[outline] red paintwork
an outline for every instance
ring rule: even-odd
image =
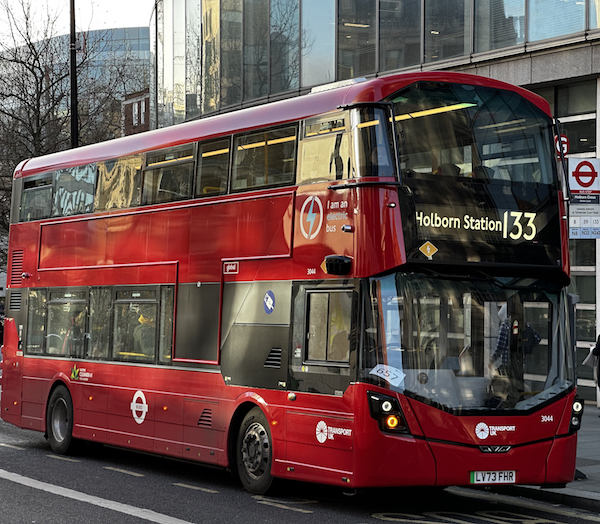
[[[362,383],[352,384],[341,397],[296,392],[296,400],[288,400],[287,392],[226,386],[218,367],[206,370],[28,357],[19,352],[19,327],[9,318],[5,324],[1,418],[20,427],[46,431],[45,411],[51,388],[60,381],[68,387],[74,402],[74,437],[223,466],[231,466],[229,447],[242,414],[250,406],[260,406],[269,421],[274,445],[272,473],[280,477],[348,486],[451,485],[468,484],[470,470],[517,470],[517,482],[559,484],[573,479],[576,435],[566,436],[574,393],[527,417],[458,417],[398,395],[411,435],[384,435],[368,411],[367,391],[379,389]],[[332,191],[327,188],[336,182],[237,194],[180,203],[10,225],[9,281],[14,250],[24,251],[23,269],[30,277],[10,283],[9,288],[233,281],[321,279],[334,278],[324,272],[323,258],[334,253],[352,258],[352,271],[347,278],[362,278],[390,270],[406,262],[397,187],[381,185]],[[515,90],[550,114],[547,103],[532,93],[489,79],[460,74],[431,72],[378,78],[354,86],[301,97],[92,146],[80,148],[24,162],[16,169],[16,178],[280,123],[294,121],[360,101],[376,101],[418,80],[455,81]],[[507,454],[481,454],[473,428],[481,421],[491,425],[515,425],[517,430],[490,439],[485,443],[519,445]],[[315,238],[305,238],[303,206],[312,197],[320,198],[324,219]],[[138,390],[144,394],[148,408],[141,424],[133,418],[143,414],[131,405]],[[317,439],[317,425],[322,422],[335,430],[323,443]],[[239,262],[239,273],[223,276],[224,261]],[[207,412],[212,418],[212,428],[204,427],[198,422]],[[541,414],[552,415],[553,423],[541,423]],[[352,227],[352,233],[343,232],[341,226]]]

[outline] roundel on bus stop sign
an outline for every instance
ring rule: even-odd
[[[575,193],[590,192],[596,192],[600,191],[600,182],[599,178],[600,168],[600,159],[590,158],[569,158],[569,183],[571,191]]]

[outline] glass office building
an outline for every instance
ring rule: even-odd
[[[570,139],[570,155],[596,158],[598,81],[600,77],[600,0],[157,0],[150,32],[155,74],[151,87],[151,127],[163,127],[208,115],[306,93],[314,86],[357,77],[367,77],[394,72],[439,69],[461,71],[499,79],[529,88],[547,98],[561,125],[561,131]],[[589,350],[600,327],[596,305],[600,291],[596,275],[600,239],[571,240],[573,291],[580,295],[577,314],[578,362]],[[580,385],[586,398],[596,398],[590,368],[579,366]]]

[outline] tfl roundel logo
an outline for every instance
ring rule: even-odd
[[[490,433],[490,432],[489,428],[487,424],[483,422],[479,422],[475,428],[475,432],[477,437],[482,440],[483,440],[487,439]]]

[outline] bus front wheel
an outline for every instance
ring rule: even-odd
[[[273,455],[272,441],[267,419],[261,410],[255,407],[244,417],[237,437],[236,454],[238,475],[245,489],[254,494],[263,494],[267,492],[273,481],[271,470]]]
[[[47,412],[47,437],[51,447],[54,452],[60,454],[66,454],[72,448],[73,440],[72,436],[73,426],[73,405],[71,397],[67,388],[61,385],[55,388],[49,400]]]

